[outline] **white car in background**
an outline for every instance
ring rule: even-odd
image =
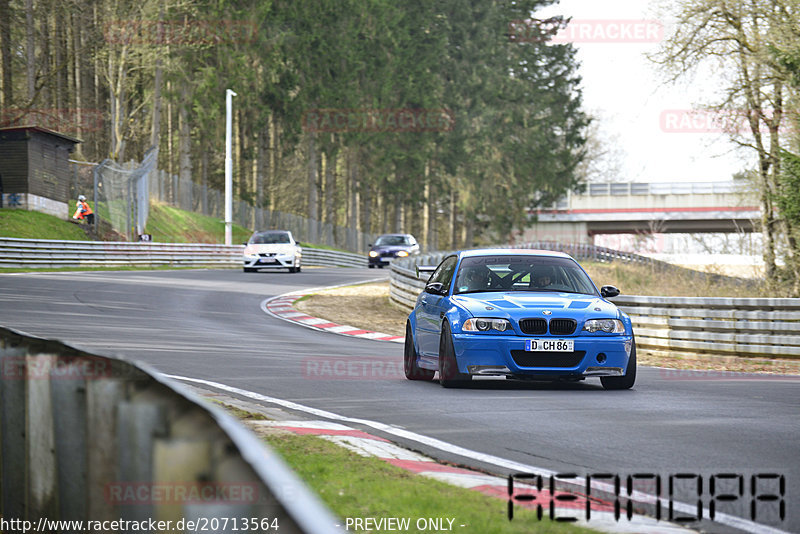
[[[243,272],[254,272],[261,269],[277,269],[286,268],[289,272],[296,273],[301,271],[301,265],[302,249],[299,243],[295,241],[290,231],[278,230],[270,230],[266,231],[255,231],[245,245],[243,260]]]

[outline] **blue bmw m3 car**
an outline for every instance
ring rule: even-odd
[[[636,379],[636,347],[630,318],[607,299],[619,295],[619,289],[605,285],[599,290],[579,264],[569,255],[559,252],[538,250],[484,249],[458,252],[446,257],[437,267],[418,266],[418,275],[432,272],[407,321],[405,340],[404,369],[407,379],[432,381],[437,371],[440,384],[445,387],[457,387],[477,376],[504,376],[512,379],[576,381],[598,376],[605,389],[630,389]]]

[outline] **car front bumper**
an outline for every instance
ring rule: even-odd
[[[627,367],[632,345],[632,335],[600,336],[568,336],[554,339],[570,339],[574,341],[574,352],[525,352],[525,341],[535,336],[531,336],[454,333],[454,345],[459,371],[466,374],[489,376],[510,376],[524,378],[579,378],[595,376],[622,376]]]
[[[279,255],[266,257],[257,255],[243,257],[243,266],[246,268],[266,269],[271,268],[290,268],[300,265],[300,259],[294,255],[288,254],[290,255]]]
[[[375,265],[383,267],[384,266],[388,266],[392,260],[396,259],[397,256],[391,255],[393,256],[386,256],[368,257],[368,265]]]

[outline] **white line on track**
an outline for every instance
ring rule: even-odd
[[[457,455],[477,461],[511,470],[517,473],[535,473],[544,477],[556,476],[558,472],[529,465],[468,449],[434,438],[419,434],[397,427],[376,421],[345,416],[235,387],[207,380],[173,375],[165,375],[170,378],[186,382],[200,384],[262,402],[278,405],[291,410],[302,412],[326,419],[363,425],[379,431],[428,446],[444,452]],[[714,522],[756,534],[791,534],[788,532],[727,514],[716,512]],[[658,499],[662,506],[669,506],[669,500],[639,491],[634,491],[628,498],[636,502],[652,504]],[[697,506],[673,501],[672,506],[675,511],[693,516],[697,513]],[[612,494],[614,490],[612,485],[597,482],[593,482],[592,487]],[[579,477],[572,479],[576,484],[585,487],[585,479]],[[706,518],[710,516],[710,510],[703,508],[702,517]]]

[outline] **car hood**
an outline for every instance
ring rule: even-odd
[[[296,245],[288,244],[251,244],[246,246],[247,250],[258,254],[265,253],[292,254],[298,248]]]
[[[452,297],[452,301],[465,309],[474,316],[486,316],[502,317],[518,319],[535,316],[542,316],[545,310],[552,312],[552,317],[566,317],[578,319],[583,319],[593,317],[619,317],[619,311],[615,305],[597,296],[555,292],[484,292]]]

